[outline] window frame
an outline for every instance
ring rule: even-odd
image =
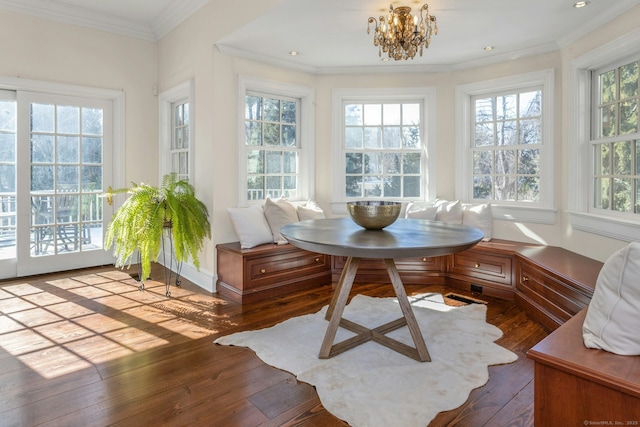
[[[334,89],[332,93],[333,168],[334,172],[333,186],[331,207],[334,214],[347,214],[346,202],[351,201],[362,200],[362,198],[347,198],[344,193],[346,184],[345,163],[345,151],[344,136],[345,123],[344,118],[344,105],[355,103],[378,103],[382,104],[419,102],[422,106],[420,127],[422,167],[425,172],[421,177],[421,186],[423,193],[420,197],[402,198],[395,197],[387,198],[376,198],[376,200],[411,201],[426,201],[435,198],[436,184],[435,144],[437,132],[436,113],[436,89],[432,87],[416,87],[412,88],[357,88]]]
[[[159,101],[159,182],[161,182],[164,175],[173,172],[172,161],[172,143],[175,135],[174,116],[174,106],[178,103],[188,103],[189,107],[189,118],[188,131],[189,135],[188,160],[188,178],[189,182],[193,183],[195,176],[194,170],[195,158],[193,139],[195,135],[195,87],[193,79],[160,93]]]
[[[613,215],[603,212],[597,212],[590,208],[594,193],[592,180],[594,159],[591,132],[593,128],[592,101],[592,71],[623,62],[627,59],[632,59],[640,54],[640,28],[571,60],[569,74],[569,88],[570,92],[568,101],[569,119],[568,123],[569,159],[577,159],[568,162],[569,178],[568,199],[570,224],[574,229],[627,242],[640,241],[640,218],[635,220],[625,215]],[[588,186],[583,185],[586,181]]]
[[[247,154],[250,149],[255,149],[255,146],[246,146],[245,141],[246,136],[245,123],[245,96],[259,94],[263,96],[271,95],[275,97],[295,99],[299,100],[299,123],[297,123],[297,135],[299,143],[298,172],[298,197],[288,200],[293,201],[305,201],[314,197],[314,165],[315,141],[315,90],[310,87],[266,80],[240,75],[238,81],[238,198],[240,206],[263,203],[265,199],[255,200],[249,200],[247,196]]]
[[[556,223],[555,195],[553,185],[555,172],[554,157],[555,146],[554,137],[554,69],[544,70],[456,86],[456,158],[460,164],[456,168],[456,183],[455,188],[456,198],[468,203],[482,203],[480,199],[473,199],[473,150],[472,144],[474,116],[473,97],[512,93],[529,88],[542,87],[542,148],[540,160],[540,198],[538,203],[523,201],[491,201],[494,219],[545,224],[552,224]]]

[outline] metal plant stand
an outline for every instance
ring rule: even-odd
[[[162,237],[161,248],[163,261],[165,286],[166,291],[165,294],[167,297],[171,297],[170,287],[172,283],[172,279],[175,274],[175,282],[173,282],[177,287],[181,287],[181,282],[180,277],[182,265],[181,261],[179,262],[175,259],[172,233],[170,231],[170,226],[166,226],[164,230],[169,230],[168,234],[169,244],[169,265],[167,265],[167,255],[165,249],[165,236]],[[140,255],[138,255],[138,262],[137,266],[138,270],[138,278],[142,278],[140,268],[141,263],[140,260]],[[137,287],[141,291],[145,289],[145,285],[144,281],[140,280],[141,284]],[[174,274],[173,270],[174,260],[176,265],[176,270]]]

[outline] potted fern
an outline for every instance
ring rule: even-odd
[[[136,250],[139,252],[141,268],[140,280],[143,282],[150,277],[151,262],[157,260],[162,247],[162,238],[165,231],[171,233],[176,261],[180,263],[191,258],[195,267],[199,269],[198,253],[202,248],[205,238],[211,238],[210,222],[206,206],[196,197],[193,186],[186,180],[178,180],[176,174],[168,174],[164,176],[160,187],[132,183],[132,187],[106,191],[107,203],[112,204],[113,194],[126,193],[130,195],[112,217],[105,234],[105,249],[110,249],[113,245],[116,261],[115,265],[119,268],[130,265],[130,261]]]

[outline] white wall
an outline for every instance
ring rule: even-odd
[[[225,209],[238,205],[237,139],[238,74],[316,87],[316,177],[315,198],[327,212],[332,195],[331,106],[331,91],[336,88],[434,86],[437,91],[437,158],[440,165],[456,164],[455,149],[454,102],[456,85],[470,83],[538,70],[555,69],[555,107],[556,173],[555,201],[558,212],[555,225],[528,224],[500,221],[495,222],[494,237],[561,246],[596,259],[602,260],[627,243],[572,230],[567,217],[567,137],[567,71],[571,58],[610,41],[634,28],[640,20],[640,6],[560,51],[534,57],[516,59],[503,63],[444,73],[424,73],[393,75],[312,75],[225,55],[215,49],[216,41],[241,23],[232,20],[244,18],[231,15],[222,23],[218,18],[226,6],[221,2],[213,1],[159,43],[159,83],[161,88],[168,88],[190,78],[195,78],[196,92],[196,184],[201,190],[210,192],[204,196],[212,214],[213,242],[207,250],[206,266],[214,264],[214,244],[237,240]],[[437,171],[437,197],[453,198],[455,191],[455,171],[448,167],[439,167]],[[249,13],[255,15],[279,2],[265,3],[254,1]],[[210,22],[226,27],[213,29]]]
[[[0,11],[0,75],[4,77],[20,78],[124,91],[126,99],[125,109],[126,115],[126,175],[124,183],[135,182],[155,182],[157,178],[157,102],[152,90],[157,80],[157,45],[153,43],[19,14]]]

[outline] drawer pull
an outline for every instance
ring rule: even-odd
[[[479,268],[480,266],[480,264],[479,263],[475,263],[475,268]]]
[[[528,282],[529,280],[530,279],[526,276],[522,276],[522,277],[521,281],[524,282]]]
[[[315,262],[320,262],[320,258],[318,257],[316,257],[315,260]]]
[[[424,262],[425,262],[429,259],[427,257],[423,257],[422,260]]]
[[[262,274],[266,273],[266,268],[265,270],[264,268],[260,270],[261,275]]]

